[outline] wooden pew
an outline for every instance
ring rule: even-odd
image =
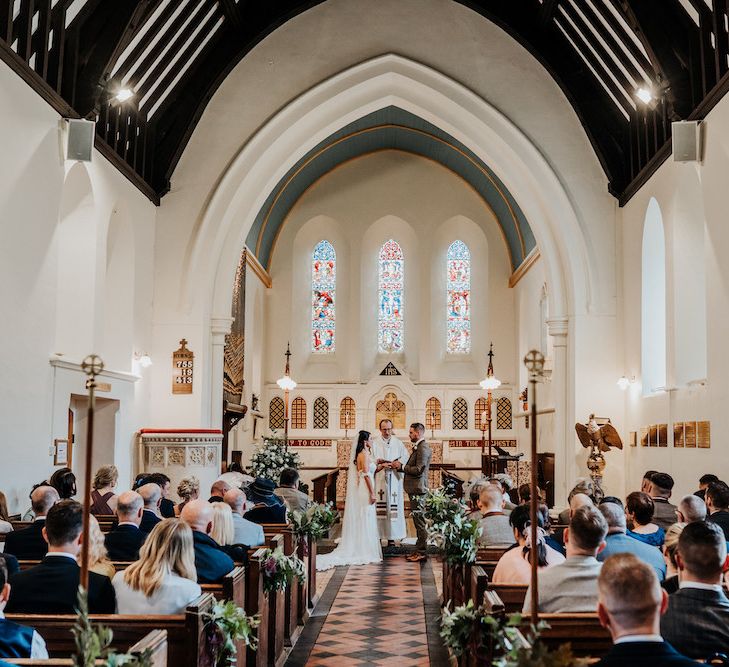
[[[539,619],[547,622],[550,627],[542,632],[541,639],[550,649],[555,649],[561,644],[569,642],[575,655],[579,657],[589,656],[599,658],[609,651],[612,645],[612,640],[608,630],[601,626],[596,613],[571,613],[569,614],[539,614]]]
[[[139,641],[128,649],[127,653],[141,653],[148,649],[151,651],[151,661],[152,667],[166,667],[168,662],[167,630],[154,630],[149,633]],[[31,665],[35,667],[72,667],[74,663],[72,658],[69,657],[65,658],[51,658],[43,660],[24,658],[2,658],[6,663],[17,665]]]
[[[316,503],[323,504],[327,502],[332,502],[335,507],[337,502],[337,481],[339,473],[339,469],[337,467],[312,479],[313,489],[313,498]]]
[[[261,616],[261,624],[268,623],[268,651],[269,664],[278,667],[283,664],[286,627],[286,606],[285,602],[287,590],[279,591],[268,593],[268,617]],[[272,550],[281,547],[286,552],[284,546],[284,536],[280,533],[271,535],[264,532],[266,546]]]
[[[316,605],[319,599],[317,591],[317,572],[316,568],[317,546],[317,541],[308,536],[307,541],[307,546],[308,554],[306,562],[307,581],[306,584],[306,609],[313,609]],[[304,612],[308,615],[307,611]]]
[[[220,583],[206,584],[201,584],[203,593],[208,593],[214,596],[217,600],[224,601],[232,601],[239,607],[245,610],[246,586],[246,573],[243,567],[238,566],[232,571],[224,577]],[[247,648],[243,641],[237,642],[237,660],[236,665],[239,667],[245,667],[247,656]]]
[[[471,569],[471,578],[469,599],[473,600],[476,605],[481,604],[485,591],[490,590],[497,594],[503,604],[507,614],[521,612],[525,598],[528,586],[523,584],[513,584],[507,583],[495,584],[491,582],[483,567],[479,565],[474,565]]]
[[[259,614],[261,622],[257,630],[258,647],[257,652],[248,647],[247,654],[247,662],[248,666],[268,667],[269,627],[269,596],[264,592],[263,583],[263,559],[264,547],[253,550],[249,550],[249,564],[246,574],[245,612],[250,616]]]
[[[300,633],[299,622],[300,613],[298,607],[300,582],[295,578],[288,584],[284,594],[284,635],[285,645],[292,646],[296,641]],[[298,553],[296,536],[294,533],[292,524],[262,524],[265,537],[273,537],[279,534],[283,536],[283,551],[285,556],[292,556]]]
[[[170,667],[187,666],[192,667],[209,665],[210,661],[207,654],[203,615],[212,608],[213,598],[211,594],[204,594],[187,606],[185,614],[173,615],[149,615],[145,616],[129,615],[95,614],[90,615],[91,623],[99,623],[113,630],[112,647],[119,651],[123,651],[140,640],[154,630],[167,630],[167,663]],[[76,650],[71,629],[76,621],[76,615],[14,614],[8,614],[7,618],[21,624],[31,626],[44,638],[51,657],[68,657]]]

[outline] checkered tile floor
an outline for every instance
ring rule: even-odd
[[[428,642],[421,581],[421,565],[409,563],[401,558],[386,558],[382,564],[349,568],[308,658],[307,667],[361,667],[373,665],[405,665],[412,667],[430,665]]]

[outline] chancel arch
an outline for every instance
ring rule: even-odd
[[[340,401],[339,412],[339,427],[341,430],[345,430],[354,428],[356,424],[356,404],[353,398],[347,396]]]
[[[396,392],[387,392],[382,400],[377,401],[375,416],[375,426],[378,427],[381,419],[389,419],[393,424],[393,428],[398,431],[405,430],[407,427],[405,402],[398,398]]]

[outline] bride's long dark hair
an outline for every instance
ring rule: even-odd
[[[359,453],[365,449],[365,443],[370,439],[371,433],[367,431],[361,430],[359,433],[354,456],[354,463],[356,463]]]

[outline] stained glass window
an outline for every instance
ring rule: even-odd
[[[497,401],[497,429],[508,430],[512,429],[512,405],[510,399],[507,397],[500,397]]]
[[[470,305],[471,299],[470,276],[471,262],[469,249],[462,241],[456,240],[449,246],[447,254],[447,349],[448,353],[470,353],[471,347],[471,334]]]
[[[455,399],[453,403],[452,426],[454,430],[463,430],[468,429],[468,405],[466,401],[463,397],[460,397]]]
[[[314,403],[313,424],[313,429],[327,429],[329,426],[329,410],[328,401],[323,397],[316,398]]]
[[[350,429],[354,428],[356,421],[356,405],[354,400],[350,397],[345,397],[340,403],[340,429]]]
[[[305,399],[298,397],[293,400],[291,408],[291,429],[307,429],[307,411]]]
[[[438,398],[432,397],[426,401],[426,428],[433,430],[441,428],[441,404]]]
[[[316,353],[329,353],[335,351],[335,298],[336,276],[336,253],[331,243],[323,239],[315,246],[312,256],[312,351]]]
[[[488,408],[487,399],[484,397],[480,397],[476,400],[475,407],[475,428],[480,430],[485,429],[487,425],[486,418],[487,406]]]
[[[275,397],[271,399],[269,406],[269,427],[271,430],[284,429],[284,401],[279,397]]]
[[[378,312],[378,350],[382,353],[396,353],[403,351],[403,328],[404,268],[404,259],[401,247],[396,241],[391,239],[383,244],[379,253]]]

